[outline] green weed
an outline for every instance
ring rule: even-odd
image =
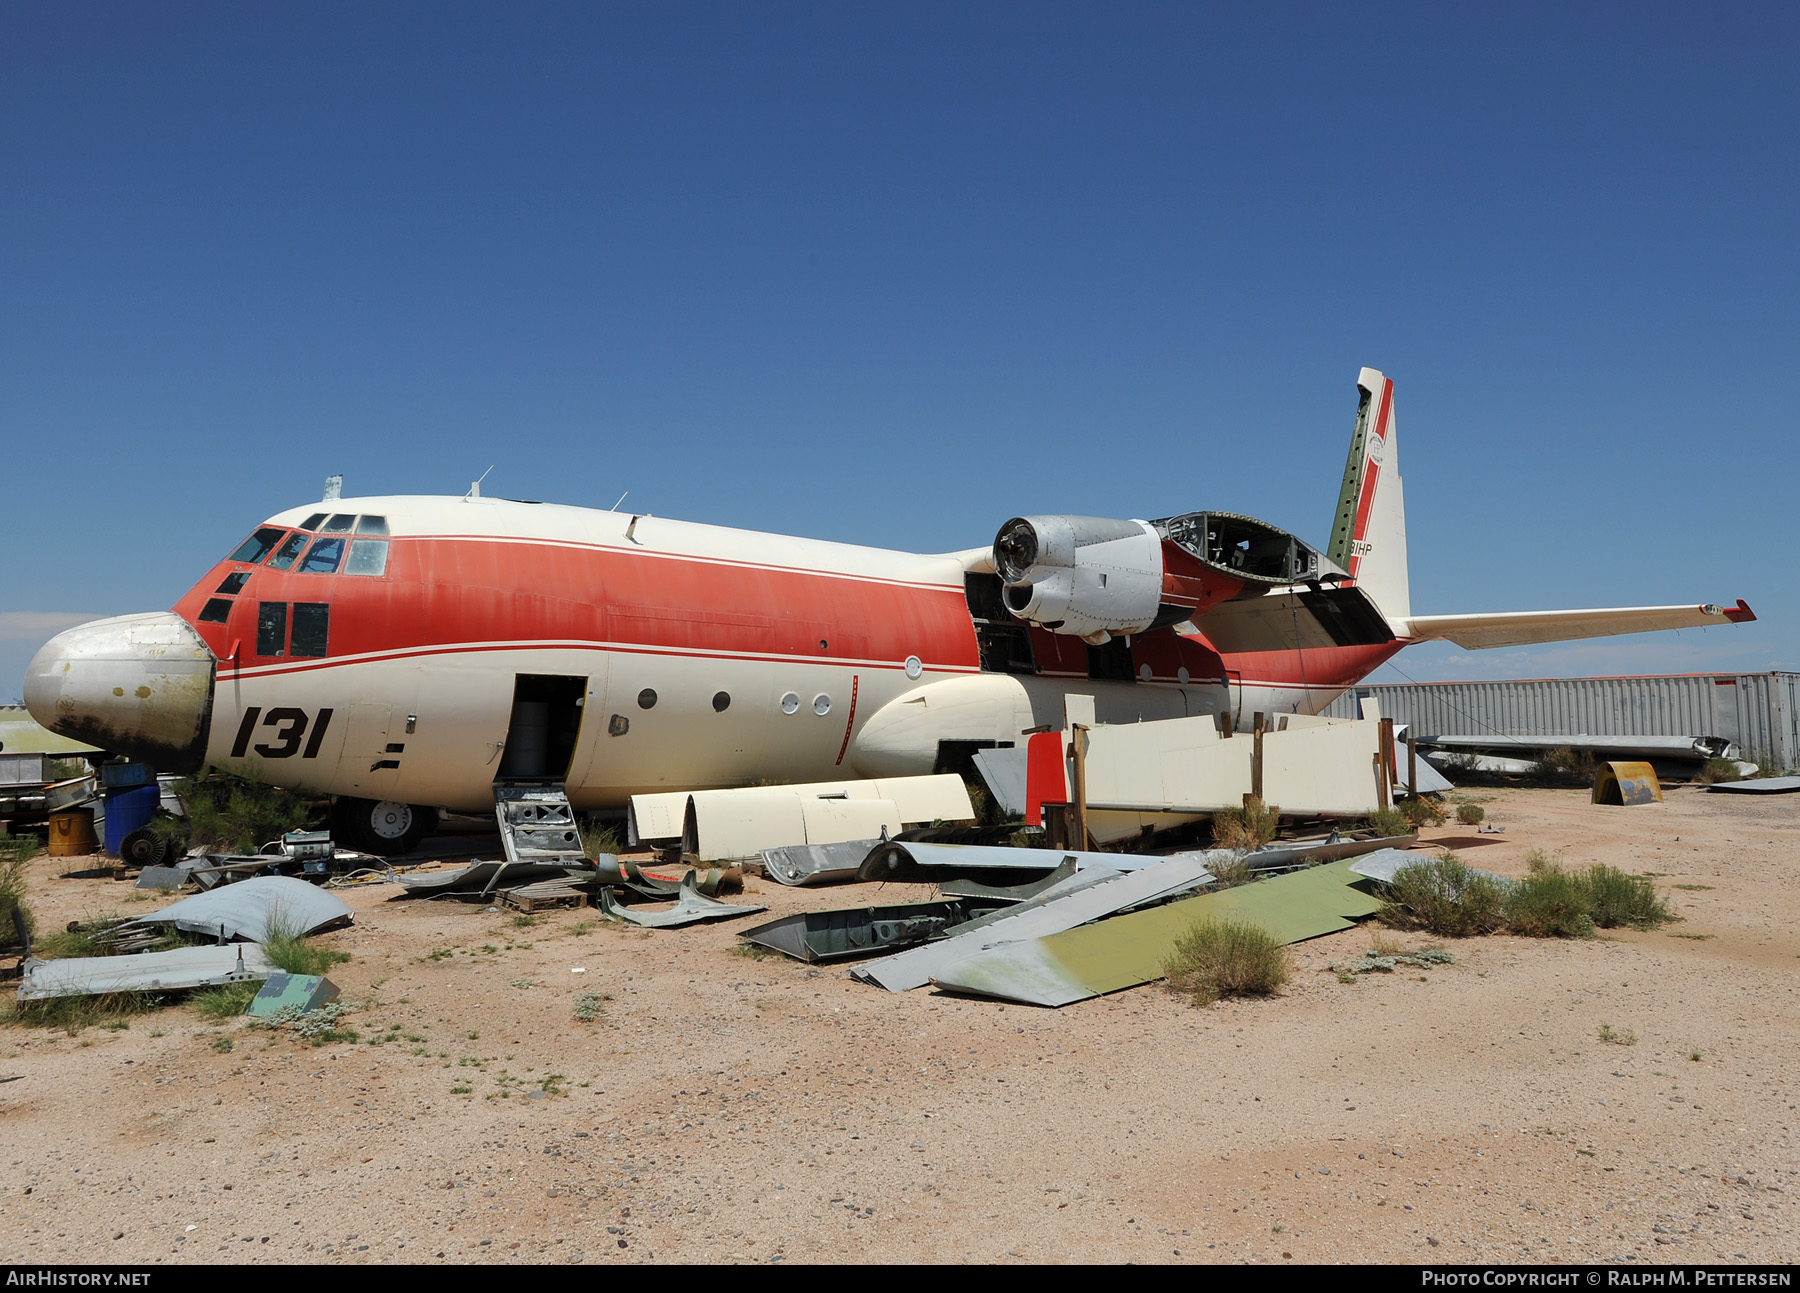
[[[255,853],[262,845],[291,831],[312,829],[323,816],[315,802],[262,781],[260,768],[251,762],[235,773],[214,767],[176,784],[176,791],[187,808],[185,833],[191,841],[213,851],[243,854]]]
[[[1528,875],[1506,894],[1505,920],[1512,932],[1529,937],[1564,937],[1593,938],[1596,927],[1590,909],[1590,893],[1578,878],[1548,859],[1539,850],[1527,855]]]
[[[261,987],[258,982],[247,981],[227,984],[195,992],[189,999],[189,1004],[204,1018],[215,1021],[223,1021],[241,1016]]]
[[[1397,928],[1420,929],[1444,937],[1464,937],[1490,933],[1502,926],[1505,896],[1499,882],[1466,866],[1451,852],[1440,857],[1401,867],[1385,890],[1386,904],[1378,914],[1382,921]]]
[[[1458,804],[1456,811],[1456,820],[1463,825],[1477,825],[1485,820],[1485,809],[1477,804],[1465,802]]]
[[[1243,920],[1208,918],[1178,937],[1162,967],[1170,988],[1187,995],[1195,1005],[1207,1004],[1227,995],[1270,995],[1286,982],[1290,972],[1287,949],[1263,928]]]
[[[1221,848],[1247,851],[1268,843],[1275,838],[1279,824],[1279,808],[1266,805],[1260,798],[1246,795],[1241,808],[1222,809],[1214,814],[1212,824],[1214,843]]]
[[[1403,836],[1414,832],[1413,825],[1402,811],[1393,807],[1370,809],[1365,817],[1366,825],[1379,837]]]

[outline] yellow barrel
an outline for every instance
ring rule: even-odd
[[[97,852],[98,844],[94,829],[92,809],[84,807],[56,811],[49,815],[49,834],[48,851],[51,856],[78,856]]]

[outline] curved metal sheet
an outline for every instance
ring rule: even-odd
[[[222,928],[226,937],[260,943],[268,941],[272,930],[301,937],[353,919],[353,910],[338,897],[309,883],[291,877],[261,876],[194,895],[130,923],[137,924],[169,923],[189,932],[217,935]]]

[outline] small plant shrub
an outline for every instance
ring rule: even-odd
[[[1744,779],[1744,774],[1740,771],[1736,761],[1722,758],[1711,758],[1704,763],[1695,779],[1698,784],[1707,785]]]
[[[1413,833],[1414,827],[1403,812],[1395,808],[1389,807],[1370,810],[1366,816],[1367,827],[1382,837],[1400,836]]]
[[[1589,911],[1589,893],[1580,879],[1546,858],[1540,851],[1527,856],[1528,875],[1506,895],[1505,922],[1512,932],[1529,937],[1567,937],[1592,938],[1595,932],[1595,923]]]
[[[1208,869],[1216,879],[1211,889],[1215,891],[1234,887],[1250,882],[1257,877],[1245,860],[1240,857],[1232,860],[1213,860],[1208,862]]]
[[[591,819],[581,832],[585,855],[592,861],[603,855],[617,855],[624,846],[617,823],[601,823]]]
[[[291,831],[313,829],[323,815],[313,801],[263,782],[255,766],[249,766],[240,774],[212,768],[177,784],[176,791],[187,808],[186,835],[192,842],[212,851],[247,854]]]
[[[1485,809],[1480,805],[1469,803],[1458,804],[1456,811],[1456,817],[1458,822],[1463,825],[1477,825],[1485,820]]]
[[[1386,890],[1387,903],[1378,915],[1386,923],[1398,928],[1423,930],[1443,937],[1463,937],[1491,933],[1504,923],[1505,896],[1501,883],[1464,865],[1453,853],[1439,858],[1401,867]]]
[[[241,1016],[261,987],[259,982],[248,981],[228,984],[196,992],[189,999],[190,1005],[203,1017],[212,1021],[221,1022]]]
[[[1657,896],[1653,882],[1648,877],[1631,875],[1613,867],[1596,864],[1579,876],[1588,895],[1588,911],[1596,926],[1603,928],[1626,926],[1642,930],[1654,929],[1674,918],[1664,901]]]
[[[1439,805],[1430,798],[1421,796],[1410,796],[1399,805],[1399,811],[1406,820],[1410,829],[1415,831],[1422,826],[1443,824],[1445,816]]]
[[[1212,822],[1214,841],[1218,847],[1247,851],[1268,843],[1275,838],[1279,822],[1279,809],[1265,804],[1256,796],[1246,796],[1242,808],[1224,809],[1215,814]]]
[[[1536,770],[1540,779],[1556,784],[1573,784],[1591,785],[1599,771],[1599,763],[1589,751],[1572,749],[1568,747],[1558,747],[1545,752]]]
[[[1178,937],[1163,966],[1170,988],[1187,995],[1198,1006],[1232,995],[1269,995],[1281,987],[1290,975],[1287,949],[1272,935],[1257,925],[1242,920],[1209,918]]]

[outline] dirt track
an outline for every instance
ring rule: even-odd
[[[1341,984],[1323,965],[1361,952],[1368,937],[1353,930],[1296,947],[1294,981],[1282,998],[1196,1010],[1157,987],[1050,1011],[917,992],[899,997],[785,960],[737,957],[732,925],[650,933],[607,926],[591,912],[559,912],[528,928],[474,906],[390,901],[391,885],[348,890],[357,925],[323,937],[355,958],[335,970],[362,1042],[315,1047],[236,1024],[215,1028],[180,1006],[134,1018],[126,1030],[0,1029],[0,1121],[9,1151],[0,1240],[7,1261],[135,1261],[884,1261],[1793,1261],[1800,1258],[1800,1160],[1794,1132],[1800,1077],[1800,797],[1730,797],[1677,789],[1663,806],[1591,807],[1582,791],[1500,791],[1485,805],[1504,836],[1437,830],[1475,865],[1518,875],[1527,848],[1659,873],[1673,900],[1683,924],[1580,943],[1488,938],[1452,944],[1456,965]],[[126,884],[60,877],[70,859],[38,859],[32,893],[43,926],[136,905]],[[793,891],[753,880],[756,898],[780,912],[929,893],[918,885]],[[593,1024],[573,1020],[575,999],[589,991],[612,995]],[[1600,1043],[1602,1024],[1636,1044]]]

